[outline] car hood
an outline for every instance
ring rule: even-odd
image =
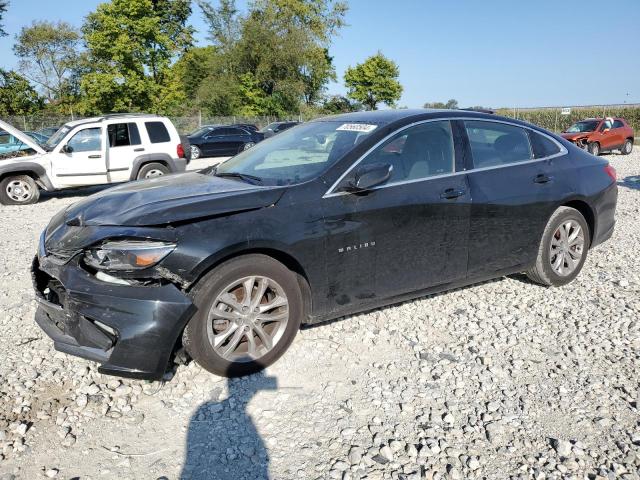
[[[12,135],[39,154],[45,154],[46,152],[35,140],[23,132],[19,130],[11,125],[1,120],[0,121],[0,129],[4,130]]]
[[[81,226],[157,226],[229,214],[266,207],[275,204],[287,187],[265,187],[248,184],[234,179],[222,178],[195,172],[182,173],[129,183],[102,191],[72,205],[65,213],[66,224]]]
[[[568,133],[564,132],[560,135],[564,138],[570,141],[589,136],[589,135],[594,132],[588,132]]]

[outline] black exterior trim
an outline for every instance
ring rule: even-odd
[[[17,162],[15,163],[11,163],[7,165],[0,165],[0,177],[4,177],[8,174],[32,173],[35,174],[37,183],[47,191],[51,191],[55,190],[48,176],[44,167],[40,164],[32,162]]]

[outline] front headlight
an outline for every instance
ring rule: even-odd
[[[158,241],[132,240],[125,240],[121,241],[109,241],[97,247],[92,248],[85,252],[85,262],[90,266],[99,270],[114,270],[119,271],[138,270],[148,268],[154,266],[169,254],[175,248],[176,244]]]

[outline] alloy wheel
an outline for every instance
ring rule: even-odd
[[[236,280],[221,291],[213,303],[207,317],[207,332],[209,342],[218,355],[230,362],[252,362],[264,356],[275,347],[282,338],[289,320],[289,304],[286,294],[280,285],[271,278],[260,276],[252,276]]]
[[[251,142],[249,142],[245,144],[244,143],[243,150],[247,150],[255,145],[255,143]]]
[[[9,198],[16,202],[26,202],[30,200],[33,194],[31,186],[26,182],[22,180],[13,180],[7,184],[6,188],[6,192]]]
[[[199,158],[200,156],[200,150],[197,146],[193,145],[191,147],[191,160],[194,160]]]
[[[583,256],[585,239],[582,228],[577,221],[569,220],[562,223],[556,230],[551,238],[549,258],[553,271],[560,276],[568,276],[578,267]]]

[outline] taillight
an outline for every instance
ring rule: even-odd
[[[185,158],[185,153],[182,144],[178,144],[177,147],[177,154],[178,158]]]
[[[609,164],[607,164],[604,168],[604,169],[607,174],[612,180],[613,182],[617,182],[617,174],[615,168]]]

